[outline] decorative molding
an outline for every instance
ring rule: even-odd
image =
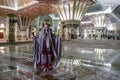
[[[56,8],[57,11],[61,20],[62,21],[66,21],[70,20],[71,22],[71,20],[80,21],[83,17],[87,10],[93,3],[93,1],[91,0],[75,0],[73,1],[68,1],[70,2],[65,1],[64,0],[63,5],[57,5]]]
[[[92,15],[91,18],[91,20],[95,27],[106,27],[106,20],[107,22],[106,18],[107,20],[106,14],[95,14],[97,15]]]

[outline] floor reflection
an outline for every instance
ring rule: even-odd
[[[25,45],[7,46],[0,47],[0,80],[119,80],[120,78],[120,71],[119,67],[120,67],[119,63],[120,59],[120,51],[118,50],[109,49],[87,48],[74,47],[70,46],[63,45],[62,50],[62,57],[58,67],[54,70],[46,73],[34,72],[33,67],[33,62],[32,45],[30,44],[25,44]],[[117,65],[117,69],[116,67]]]

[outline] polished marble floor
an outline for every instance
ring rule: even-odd
[[[84,47],[84,48],[77,46],[72,46],[64,44],[63,43],[62,50],[62,57],[60,62],[58,66],[55,70],[45,73],[35,73],[33,69],[33,59],[32,48],[32,44],[22,44],[20,45],[12,45],[6,46],[8,45],[2,46],[0,46],[0,80],[120,80],[120,50],[118,49],[106,49],[102,48]],[[73,44],[72,42],[71,44]]]

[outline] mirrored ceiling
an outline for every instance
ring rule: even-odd
[[[65,1],[74,1],[72,0],[0,0],[0,16],[8,16],[8,14],[15,14],[27,17],[32,17],[30,18],[38,17],[38,16],[51,14],[56,12],[54,7],[52,6],[54,5],[58,5],[64,2]],[[113,11],[120,3],[120,0],[96,0],[99,1],[95,3],[87,12],[95,12],[105,10],[109,8],[110,6]],[[93,1],[97,1],[95,0],[90,0]]]

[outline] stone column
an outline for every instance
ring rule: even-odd
[[[65,40],[69,40],[69,28],[67,27],[65,28],[64,29]]]
[[[69,38],[70,41],[71,37],[71,27],[69,25],[68,30],[69,33],[68,34]]]
[[[79,37],[80,33],[79,24],[76,30],[77,39],[79,39],[80,35]]]
[[[15,21],[16,23],[15,17],[9,17],[9,42],[15,42]]]
[[[28,32],[26,32],[27,34],[27,40],[29,37],[29,30],[28,27],[26,31]]]

